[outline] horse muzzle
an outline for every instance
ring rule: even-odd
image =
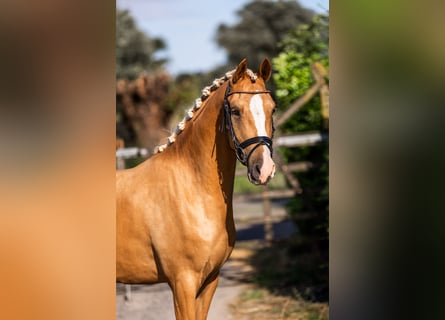
[[[255,185],[266,185],[269,181],[274,176],[275,172],[275,164],[271,157],[270,152],[268,148],[264,146],[263,149],[262,156],[257,158],[258,157],[251,157],[248,166],[248,175],[249,181]]]

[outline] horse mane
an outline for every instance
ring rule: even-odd
[[[224,76],[219,78],[216,78],[211,85],[203,88],[201,97],[196,99],[192,107],[187,110],[184,118],[177,124],[176,128],[168,138],[166,143],[161,145],[156,146],[154,150],[154,154],[163,152],[167,147],[173,144],[176,140],[176,138],[185,128],[186,123],[190,121],[193,117],[195,112],[201,107],[203,102],[215,91],[219,88],[227,81],[231,79],[236,69],[226,72]],[[249,69],[247,69],[246,73],[250,78],[253,83],[257,80],[257,75]]]

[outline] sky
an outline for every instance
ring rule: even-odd
[[[150,36],[162,38],[167,43],[167,48],[163,55],[170,59],[166,69],[174,75],[181,73],[186,73],[207,71],[225,62],[225,50],[218,47],[215,41],[217,27],[221,24],[234,25],[237,21],[236,12],[253,0],[221,0],[217,1],[199,0],[116,0],[117,9],[128,9],[136,21],[139,28]],[[301,5],[318,13],[326,13],[329,8],[329,0],[298,0]]]

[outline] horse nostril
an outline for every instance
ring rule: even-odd
[[[254,167],[256,172],[258,175],[258,177],[261,173],[261,168],[259,164],[258,163],[254,165],[256,166]]]

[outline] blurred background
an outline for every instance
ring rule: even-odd
[[[214,304],[226,304],[226,312],[212,306],[209,319],[328,319],[328,215],[329,59],[329,1],[229,1],[220,3],[197,1],[155,1],[151,2],[118,0],[116,16],[116,129],[117,147],[122,156],[118,160],[118,168],[128,168],[136,165],[151,155],[155,146],[164,142],[204,87],[234,68],[246,56],[249,68],[256,72],[263,58],[269,58],[273,64],[273,75],[268,84],[277,102],[275,156],[279,171],[267,188],[253,186],[246,177],[246,169],[239,164],[235,183],[234,214],[237,226],[237,245],[231,260],[223,269],[220,293],[232,299],[214,298]],[[117,306],[118,319],[138,319],[143,315],[156,319],[172,308],[172,302],[164,305],[166,299],[158,299],[168,287],[151,288],[143,286],[131,286],[131,298],[119,284]],[[159,301],[160,305],[138,303],[139,299]],[[133,151],[132,155],[121,153]]]
[[[116,44],[116,3],[108,1],[16,1],[0,2],[0,150],[0,278],[0,307],[4,319],[112,319],[116,317],[115,254],[115,210],[116,124],[127,121],[116,108],[116,59],[118,55]],[[329,102],[334,109],[329,115],[329,309],[331,319],[443,319],[444,281],[444,166],[443,137],[445,65],[444,4],[440,1],[375,1],[340,0],[329,3],[329,67]],[[219,25],[235,26],[242,20],[237,12],[251,2],[229,1],[164,1],[127,0],[119,9],[129,9],[138,30],[151,39],[161,38],[165,48],[156,50],[155,60],[168,60],[163,69],[167,75],[167,88],[174,88],[180,74],[206,73],[229,62],[228,52],[216,42]],[[258,307],[257,299],[278,302],[278,310],[289,310],[283,303],[289,295],[268,299],[266,281],[278,283],[275,268],[270,276],[254,277],[259,286],[244,294],[244,301],[254,301],[251,311]],[[287,59],[298,67],[305,61],[300,54],[286,54],[276,62],[278,56],[271,56],[276,74],[282,74]],[[131,132],[129,123],[118,134],[129,146],[142,146],[135,129]],[[278,81],[286,78],[281,75],[272,82],[281,111],[290,108],[283,100],[286,95]],[[290,260],[286,246],[273,246],[275,253],[284,252],[272,262],[285,266]],[[326,14],[326,4],[316,2],[298,2],[317,14]],[[182,23],[171,31],[191,45],[176,45],[166,31],[176,21]],[[169,131],[175,114],[188,103],[175,104],[163,129]],[[250,262],[249,255],[259,250],[240,251],[234,262]],[[193,29],[194,20],[200,22],[194,37],[184,37],[182,32]],[[203,84],[186,79],[183,86],[202,88]],[[304,229],[302,222],[292,223],[292,232]],[[167,24],[161,22],[170,13],[177,14]],[[303,215],[285,209],[284,217]],[[151,12],[151,19],[140,20],[139,15]],[[278,205],[271,198],[272,218]],[[202,51],[207,53],[198,60],[192,57]],[[126,165],[134,165],[138,159],[128,159]],[[187,63],[179,63],[176,50]],[[295,207],[304,205],[297,195]],[[234,61],[222,71],[233,68],[238,61]],[[292,80],[287,85],[297,87],[299,82]],[[146,7],[132,10],[133,3]],[[299,148],[294,148],[293,156],[297,157]],[[144,67],[150,77],[155,73]],[[180,20],[180,15],[194,18]],[[206,63],[207,57],[218,57]],[[181,5],[193,4],[184,10]],[[251,60],[250,68],[257,69]],[[292,94],[298,91],[286,88]]]

